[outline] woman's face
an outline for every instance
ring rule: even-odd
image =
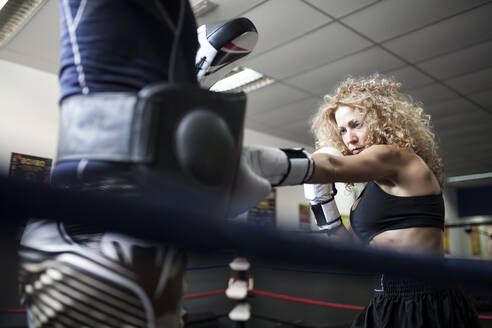
[[[339,133],[346,147],[350,150],[352,154],[357,154],[361,152],[365,149],[370,146],[369,141],[369,129],[364,123],[363,118],[364,120],[363,114],[348,106],[339,106],[335,112],[335,119],[338,127]]]

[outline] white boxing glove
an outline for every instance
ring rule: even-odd
[[[272,187],[302,184],[311,178],[314,170],[314,162],[309,154],[301,148],[277,148],[258,146],[244,146],[242,154],[246,159],[247,163],[256,174],[268,180]]]
[[[267,197],[273,188],[271,187],[302,184],[311,178],[314,168],[314,163],[310,155],[301,148],[282,149],[269,147],[257,146],[244,146],[242,151],[240,164],[234,185],[231,194],[228,216],[232,217],[248,210]]]
[[[333,182],[328,184],[305,184],[304,187],[305,197],[310,201],[310,205],[317,223],[319,229],[328,231],[342,225],[342,220],[334,199],[337,191]],[[325,147],[316,151],[315,153],[323,153],[338,156],[343,156],[337,149],[330,147]]]

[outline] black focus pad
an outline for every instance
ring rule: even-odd
[[[228,126],[222,117],[216,113],[202,109],[196,109],[187,113],[181,120],[176,130],[175,149],[177,158],[185,172],[199,183],[210,186],[223,185],[227,183],[227,176],[223,173],[234,168],[236,155],[237,151],[234,143],[234,139]]]
[[[231,189],[235,179],[240,160],[246,103],[246,96],[242,93],[232,94],[213,92],[201,88],[195,85],[159,83],[145,87],[139,92],[136,110],[143,113],[141,120],[147,121],[148,130],[140,133],[141,137],[148,141],[148,152],[153,160],[141,168],[140,183],[160,197],[160,202],[174,202],[169,206],[175,206],[222,220],[227,212]]]

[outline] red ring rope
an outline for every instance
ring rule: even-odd
[[[345,309],[352,310],[363,310],[364,308],[363,306],[347,305],[327,302],[311,300],[284,295],[267,292],[254,289],[249,291],[254,294],[262,295],[285,300],[296,302],[309,304],[323,306],[328,307]],[[479,319],[484,320],[492,320],[492,315],[478,315]]]
[[[25,309],[0,309],[0,313],[25,313],[28,311]]]
[[[322,306],[336,308],[352,310],[363,310],[364,308],[363,306],[347,305],[327,302],[311,300],[295,297],[284,295],[267,292],[254,289],[249,291],[254,294],[262,295],[285,300],[296,302],[309,304]]]
[[[362,310],[365,308],[362,306],[348,305],[306,299],[284,295],[269,292],[253,289],[248,292],[259,295],[301,303],[309,304],[328,307],[344,309],[353,310]],[[198,298],[215,295],[221,294],[225,293],[225,289],[221,289],[223,290],[219,290],[201,293],[186,295],[182,299],[186,300]],[[0,310],[0,313],[26,313],[26,309],[8,309],[6,310]],[[492,315],[478,315],[479,319],[484,320],[492,320]]]
[[[219,290],[207,292],[194,294],[187,295],[183,296],[183,299],[186,300],[198,298],[215,295],[225,293],[225,289],[221,289],[223,290]]]

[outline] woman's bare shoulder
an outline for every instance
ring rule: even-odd
[[[366,149],[362,154],[376,158],[380,161],[385,162],[392,162],[401,163],[401,161],[406,161],[411,160],[412,154],[406,150],[395,145],[376,144],[378,145],[373,145]]]

